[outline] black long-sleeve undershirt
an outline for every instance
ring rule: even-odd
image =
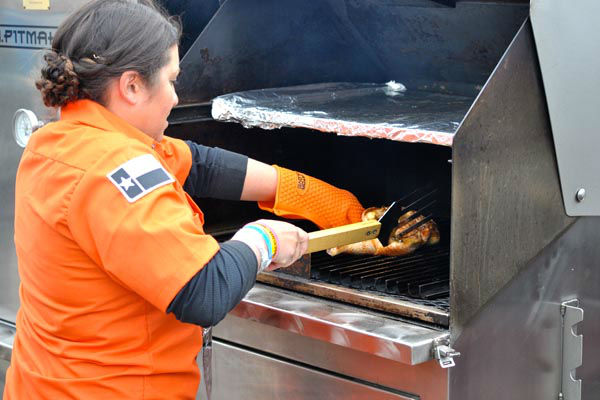
[[[227,313],[237,305],[254,284],[258,267],[255,254],[249,246],[239,241],[229,241],[221,244],[221,248],[215,255],[177,294],[167,309],[167,313],[173,313],[178,320],[206,327],[215,325],[224,318]],[[183,187],[191,196],[233,200],[240,200],[245,178],[248,157],[222,149],[203,146],[190,141],[186,141],[192,153],[192,166]]]
[[[240,200],[246,175],[248,157],[243,155],[222,149],[204,146],[198,144],[191,141],[186,141],[192,153],[192,165],[187,178],[183,186],[184,190],[193,197],[204,197],[228,200]]]
[[[167,309],[167,313],[173,313],[178,320],[206,327],[213,326],[222,320],[230,310],[234,308],[254,285],[258,266],[255,254],[247,244],[237,241],[229,241],[221,244],[221,248],[216,254],[180,291],[175,297]]]

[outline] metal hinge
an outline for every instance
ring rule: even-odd
[[[579,308],[579,302],[576,298],[562,303],[561,302],[560,309],[562,330],[561,334],[562,338],[561,356],[562,362],[562,373],[561,390],[558,396],[558,400],[581,400],[581,393],[582,381],[579,379],[574,379],[575,369],[582,365],[583,336],[576,334],[574,330],[575,325],[583,321],[583,309]]]
[[[449,338],[441,338],[433,340],[433,356],[439,363],[442,368],[449,368],[455,366],[454,357],[459,357],[461,353],[457,351],[449,346]]]

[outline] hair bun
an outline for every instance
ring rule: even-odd
[[[49,107],[61,107],[69,102],[80,98],[80,82],[71,60],[64,55],[52,50],[44,55],[45,64],[41,71],[41,78],[36,81],[36,88],[41,91],[44,104]]]

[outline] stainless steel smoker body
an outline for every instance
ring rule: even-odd
[[[178,92],[181,104],[171,113],[169,135],[241,152],[263,161],[297,169],[353,191],[365,205],[382,205],[423,186],[437,190],[435,215],[443,236],[439,246],[417,252],[404,281],[365,279],[390,265],[391,261],[364,257],[340,259],[317,253],[310,261],[312,274],[301,276],[277,272],[262,276],[246,298],[214,329],[212,345],[212,398],[426,399],[595,399],[600,391],[600,301],[600,271],[593,265],[600,261],[600,236],[594,186],[583,178],[574,184],[565,146],[575,153],[583,147],[597,148],[597,141],[562,133],[561,117],[572,115],[569,107],[556,107],[558,58],[549,57],[543,39],[549,37],[547,21],[559,10],[567,21],[573,8],[554,0],[525,1],[329,0],[310,2],[287,0],[254,2],[231,0],[215,2],[166,1],[169,9],[196,23],[185,27]],[[414,90],[435,95],[421,124],[450,118],[442,113],[452,101],[450,139],[444,145],[329,133],[290,124],[280,128],[241,117],[242,124],[217,122],[211,117],[211,100],[220,95],[266,89],[266,94],[290,93],[287,87],[327,83],[380,84],[393,80],[406,85],[406,99]],[[222,239],[246,222],[268,216],[253,204],[197,199],[206,216],[206,230]],[[599,8],[590,0],[577,5],[580,22],[574,34],[593,36],[585,15]],[[359,117],[378,118],[385,112],[365,99]],[[324,89],[312,98],[317,113],[324,95],[334,97],[340,93]],[[198,3],[204,6],[196,18],[189,18]],[[581,149],[579,161],[594,166]],[[405,260],[389,268],[406,269]],[[590,66],[599,64],[597,57],[586,60]],[[343,126],[351,117],[336,118]],[[598,102],[588,95],[585,104]],[[589,86],[599,88],[597,77]],[[271,111],[258,107],[261,115]]]
[[[39,94],[34,85],[35,74],[39,69],[43,49],[49,48],[54,33],[59,23],[74,9],[85,1],[63,1],[51,2],[51,9],[42,11],[25,9],[24,2],[4,0],[0,0],[0,167],[0,202],[2,206],[0,210],[0,287],[0,392],[3,388],[5,372],[10,359],[16,314],[19,304],[17,263],[13,240],[14,224],[14,188],[16,171],[22,150],[15,141],[13,134],[13,116],[17,110],[23,108],[33,111],[40,120],[47,121],[57,117],[55,111],[44,107]]]

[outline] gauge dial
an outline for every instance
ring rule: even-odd
[[[33,132],[39,127],[39,123],[38,119],[35,114],[31,111],[26,109],[20,109],[15,112],[13,119],[13,132],[15,140],[18,145],[22,147],[26,146],[29,139]]]

